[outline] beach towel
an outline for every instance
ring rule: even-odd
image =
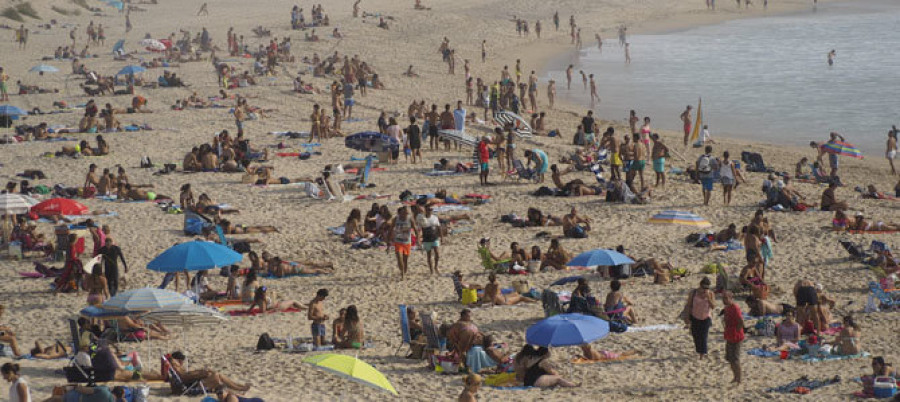
[[[424,175],[434,177],[453,176],[462,175],[465,173],[454,171],[446,171],[435,170],[431,171],[427,171],[422,173]]]
[[[830,379],[820,380],[811,380],[804,376],[787,384],[780,386],[766,389],[766,392],[789,393],[807,393],[813,390],[840,382],[840,377],[835,377]]]
[[[670,331],[679,329],[684,328],[680,325],[666,324],[658,324],[656,325],[652,325],[639,327],[629,326],[626,332],[639,332],[662,331]]]
[[[282,279],[294,277],[311,277],[323,275],[325,274],[312,274],[296,273],[283,276],[276,276],[269,273],[258,276],[261,278],[272,279]]]
[[[780,351],[773,351],[765,350],[761,348],[754,348],[747,350],[746,354],[759,357],[774,357],[780,355]]]
[[[849,355],[835,355],[819,356],[815,357],[807,355],[801,356],[802,361],[810,363],[814,363],[828,361],[844,360],[859,359],[869,357],[871,353],[863,352],[859,354]]]
[[[330,233],[335,235],[342,236],[344,235],[345,231],[345,227],[343,226],[340,226],[336,227],[330,227],[326,228]]]
[[[455,211],[467,211],[472,209],[468,206],[460,205],[440,205],[434,207],[433,210],[434,213],[450,212]]]
[[[209,306],[218,307],[234,306],[239,305],[244,305],[244,302],[241,300],[220,300],[218,301],[213,301],[205,303]]]
[[[238,310],[226,311],[231,316],[255,316],[260,314],[259,309],[255,308],[251,311],[243,310]],[[295,313],[303,311],[303,310],[292,308],[284,310],[271,309],[267,311],[266,310],[266,314],[279,313]]]

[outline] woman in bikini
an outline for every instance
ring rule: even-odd
[[[860,341],[861,335],[860,329],[851,316],[849,315],[843,317],[843,328],[840,333],[832,344],[837,347],[837,351],[835,354],[846,356],[851,355],[856,355],[862,353],[862,346]]]
[[[235,234],[274,233],[278,233],[279,231],[276,227],[269,225],[252,226],[240,225],[233,225],[229,220],[221,219],[219,223],[225,234]]]
[[[287,262],[276,256],[266,260],[269,274],[278,278],[294,275],[310,275],[329,274],[333,273],[333,263],[317,263],[311,262],[295,263]]]
[[[514,291],[506,295],[502,294],[495,272],[489,275],[489,281],[484,288],[484,299],[495,305],[513,305],[524,302],[536,302],[536,300],[522,296],[517,292]]]
[[[864,214],[862,212],[858,212],[855,217],[855,220],[849,225],[849,229],[860,231],[900,231],[900,224],[881,222],[883,221],[873,222],[866,221]]]
[[[241,301],[244,303],[252,303],[254,299],[256,293],[256,289],[260,286],[257,277],[256,270],[251,270],[246,276],[243,284],[241,288]]]
[[[351,209],[351,211],[344,224],[344,231],[342,238],[344,242],[352,242],[362,238],[369,238],[372,236],[363,229],[361,219],[361,211],[357,208]]]
[[[558,270],[566,269],[565,265],[571,258],[570,254],[562,247],[557,239],[552,239],[550,246],[546,252],[541,266],[541,271],[547,267],[551,267]]]
[[[72,352],[71,348],[64,345],[60,342],[56,340],[55,344],[47,347],[42,347],[40,343],[36,340],[34,348],[30,350],[31,356],[36,359],[44,359],[49,360],[67,357]]]
[[[562,378],[556,371],[549,361],[550,355],[549,349],[542,347],[536,351],[536,358],[530,366],[526,369],[524,377],[524,386],[529,387],[549,388],[556,387],[578,387],[581,385],[573,383]]]
[[[621,291],[621,282],[618,280],[614,280],[610,283],[611,291],[607,296],[604,308],[611,317],[622,317],[630,324],[635,324],[639,321],[633,308],[633,304]]]
[[[255,289],[253,300],[250,304],[247,310],[248,313],[252,313],[254,307],[259,307],[259,313],[265,313],[271,310],[279,311],[296,310],[305,310],[306,306],[295,300],[286,300],[278,301],[276,293],[274,291],[270,292],[266,286],[260,286]]]
[[[341,340],[336,346],[337,348],[350,349],[362,349],[364,346],[364,342],[365,336],[362,322],[358,314],[357,308],[354,304],[347,307],[345,315],[344,326],[341,336]]]
[[[88,292],[87,299],[87,303],[92,306],[97,306],[101,304],[110,297],[107,280],[103,275],[99,264],[90,265],[89,263],[85,268],[91,267],[88,272],[88,276],[84,280],[84,287]]]
[[[340,308],[338,317],[332,322],[332,344],[336,345],[340,343],[340,335],[344,330],[344,322],[346,318],[346,308]]]
[[[605,350],[599,351],[595,350],[588,344],[581,344],[580,348],[582,352],[582,358],[591,361],[595,361],[618,360],[640,355],[640,352],[636,350],[631,350],[619,353]]]

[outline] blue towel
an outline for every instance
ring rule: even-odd
[[[491,359],[484,350],[482,346],[474,346],[467,352],[467,357],[466,364],[470,371],[476,373],[480,372],[484,368],[488,368],[496,366],[496,362]]]
[[[772,357],[779,356],[781,352],[773,351],[767,351],[760,348],[754,348],[747,350],[747,354],[760,357]]]

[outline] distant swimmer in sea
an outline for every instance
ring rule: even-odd
[[[833,48],[828,54],[827,57],[827,61],[829,66],[833,66],[835,57],[836,57],[836,52]]]

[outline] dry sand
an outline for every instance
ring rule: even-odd
[[[226,109],[174,112],[167,108],[193,91],[204,97],[218,92],[211,64],[202,61],[173,68],[192,88],[141,91],[157,114],[120,116],[123,123],[151,123],[156,131],[105,135],[113,150],[110,156],[80,159],[39,157],[45,152],[58,150],[62,143],[28,143],[3,146],[1,176],[7,179],[27,168],[44,170],[51,178],[40,183],[80,185],[90,162],[102,167],[125,166],[134,183],[153,183],[159,193],[177,196],[179,186],[191,182],[195,191],[242,209],[235,223],[276,225],[281,233],[256,236],[264,242],[259,248],[287,258],[332,261],[339,268],[333,276],[262,281],[292,299],[308,302],[319,287],[331,290],[326,309],[333,317],[339,308],[356,303],[374,347],[358,355],[390,378],[404,400],[450,400],[461,391],[461,378],[428,372],[422,363],[393,355],[400,342],[397,303],[437,312],[441,321],[454,321],[460,309],[448,276],[428,276],[423,253],[411,256],[412,277],[399,283],[394,257],[381,250],[352,251],[324,229],[342,224],[351,208],[369,209],[370,201],[326,202],[309,200],[297,188],[261,188],[240,184],[240,174],[206,173],[156,176],[137,167],[140,156],[149,155],[155,163],[178,162],[191,147],[209,141],[220,129],[235,129]],[[472,59],[473,76],[496,80],[501,67],[522,58],[525,71],[542,68],[548,60],[571,51],[566,30],[569,15],[576,13],[588,47],[596,30],[612,39],[617,24],[626,23],[636,31],[659,30],[761,14],[761,3],[752,12],[736,11],[732,2],[719,2],[720,11],[710,15],[701,1],[488,1],[426,2],[432,11],[413,11],[411,1],[363,0],[361,10],[394,16],[390,31],[377,28],[375,19],[351,19],[351,0],[327,1],[326,12],[347,37],[340,41],[330,38],[330,28],[317,28],[321,43],[305,43],[301,32],[288,30],[291,1],[252,3],[228,0],[211,2],[210,17],[194,17],[202,1],[163,2],[131,14],[135,29],[126,37],[131,50],[146,31],[159,38],[183,28],[195,32],[205,25],[221,47],[229,26],[253,45],[268,39],[255,39],[249,29],[261,24],[271,28],[274,37],[292,36],[294,55],[357,54],[376,68],[388,88],[358,98],[354,113],[365,121],[343,125],[346,132],[373,128],[380,110],[403,113],[412,98],[441,105],[465,98],[462,62],[450,77],[436,49],[446,35],[461,59]],[[483,192],[492,195],[492,202],[468,211],[478,220],[473,231],[449,237],[443,246],[442,274],[461,269],[472,281],[487,282],[474,251],[478,238],[489,235],[499,251],[513,241],[546,249],[548,242],[534,237],[540,228],[514,229],[498,221],[501,214],[522,213],[531,205],[553,214],[563,214],[573,205],[596,222],[591,238],[562,242],[572,252],[624,244],[632,256],[666,258],[695,273],[684,281],[661,287],[647,278],[627,279],[624,289],[647,324],[674,324],[688,290],[699,281],[701,265],[718,260],[737,270],[744,260],[742,252],[710,253],[684,244],[687,228],[646,224],[652,213],[668,209],[691,210],[709,219],[716,229],[748,223],[760,198],[761,174],[749,174],[747,184],[738,187],[732,207],[721,207],[721,188],[717,186],[711,207],[702,207],[698,188],[675,176],[648,206],[608,204],[593,198],[534,198],[532,184],[506,184],[480,189],[475,176],[430,178],[420,174],[440,158],[469,160],[470,152],[425,152],[425,165],[400,164],[371,176],[377,187],[364,192],[397,195],[405,189],[427,193],[442,187],[453,193]],[[871,372],[868,359],[812,364],[744,357],[745,384],[730,387],[720,320],[714,320],[709,361],[696,362],[687,330],[617,334],[595,343],[595,348],[620,351],[638,348],[644,357],[614,364],[569,365],[576,348],[553,349],[561,374],[585,386],[577,389],[506,391],[483,388],[479,395],[485,400],[564,400],[613,399],[715,400],[794,399],[763,391],[805,375],[818,379],[841,375],[846,381],[814,392],[816,400],[846,400],[859,386],[848,379]],[[219,328],[188,331],[190,366],[213,368],[254,387],[248,394],[275,401],[387,399],[386,395],[301,364],[301,355],[252,352],[259,334],[309,336],[309,324],[303,313],[232,319]],[[770,299],[792,303],[788,290],[799,277],[822,283],[845,313],[861,311],[872,274],[848,263],[836,240],[847,236],[820,229],[830,221],[830,213],[769,213],[779,237],[768,278],[777,289]],[[46,280],[21,279],[15,272],[31,270],[31,262],[2,261],[0,292],[8,314],[2,320],[15,328],[22,343],[68,339],[66,320],[84,306],[84,295],[49,296]],[[143,268],[153,257],[171,245],[189,239],[181,234],[182,216],[165,214],[151,204],[84,200],[90,208],[115,210],[119,217],[98,219],[110,226],[129,263],[128,288],[158,284],[162,276]],[[250,104],[279,110],[269,118],[246,123],[247,135],[257,147],[275,143],[271,130],[307,130],[312,103],[329,104],[328,94],[298,96],[290,91],[292,75],[283,75],[234,92],[253,97]],[[895,182],[879,155],[860,161],[844,159],[842,198],[877,219],[897,220],[897,203],[861,199],[852,186],[874,183],[887,191]],[[37,30],[35,21],[28,21],[33,33],[27,51],[17,51],[11,40],[0,43],[1,63],[12,79],[37,84],[39,78],[26,70],[67,40],[67,29]],[[518,350],[523,344],[525,329],[544,315],[539,305],[475,309],[474,319],[481,329]],[[107,44],[86,65],[104,74],[113,74],[126,63],[112,61],[108,49],[124,32],[124,17],[99,2],[103,16],[62,16],[50,10],[51,1],[32,2],[42,17],[78,25],[79,43],[90,19],[107,27]],[[858,314],[864,350],[897,363],[900,317],[896,313]],[[277,176],[295,177],[317,173],[325,163],[343,162],[360,153],[346,150],[341,139],[329,139],[313,159],[273,158]],[[781,171],[791,171],[799,156],[815,157],[812,150],[720,138],[715,152],[753,150]],[[584,107],[557,103],[557,110],[549,111],[549,127],[562,129],[564,139],[538,138],[554,162],[571,149],[571,135]],[[42,399],[65,380],[56,373],[64,361],[20,361],[36,398]],[[54,99],[83,104],[88,98],[77,94],[77,81],[69,81],[67,95],[12,96],[12,105],[48,109]],[[517,38],[511,15],[543,20],[544,40]],[[77,124],[80,113],[28,118],[28,123]],[[569,272],[549,272],[524,278],[539,290]],[[155,369],[159,351],[181,349],[181,341],[153,342],[148,360]],[[49,61],[65,72],[44,77],[44,85],[62,89],[69,63]],[[769,13],[809,7],[808,0],[771,3]],[[866,243],[876,238],[897,245],[897,235],[854,235],[852,239]],[[168,396],[167,386],[155,385],[152,400],[194,400]],[[131,97],[97,97],[98,103],[126,107]],[[823,187],[798,183],[800,191],[817,201]],[[489,40],[488,64],[480,63],[480,40]],[[413,63],[421,77],[405,79],[400,73]],[[772,339],[748,338],[744,349],[770,343]],[[559,9],[562,29],[554,33],[550,16]],[[596,294],[606,295],[607,281],[591,281]],[[330,81],[314,77],[315,86],[325,89]],[[669,145],[679,141],[674,133],[664,133]],[[541,104],[546,104],[545,83],[540,83]],[[163,72],[159,68],[143,74],[152,79]],[[697,150],[688,150],[687,159],[693,162]],[[39,230],[49,234],[52,227],[43,223]],[[502,277],[504,287],[516,278]],[[290,73],[302,66],[286,65]],[[310,4],[302,4],[308,19]]]

